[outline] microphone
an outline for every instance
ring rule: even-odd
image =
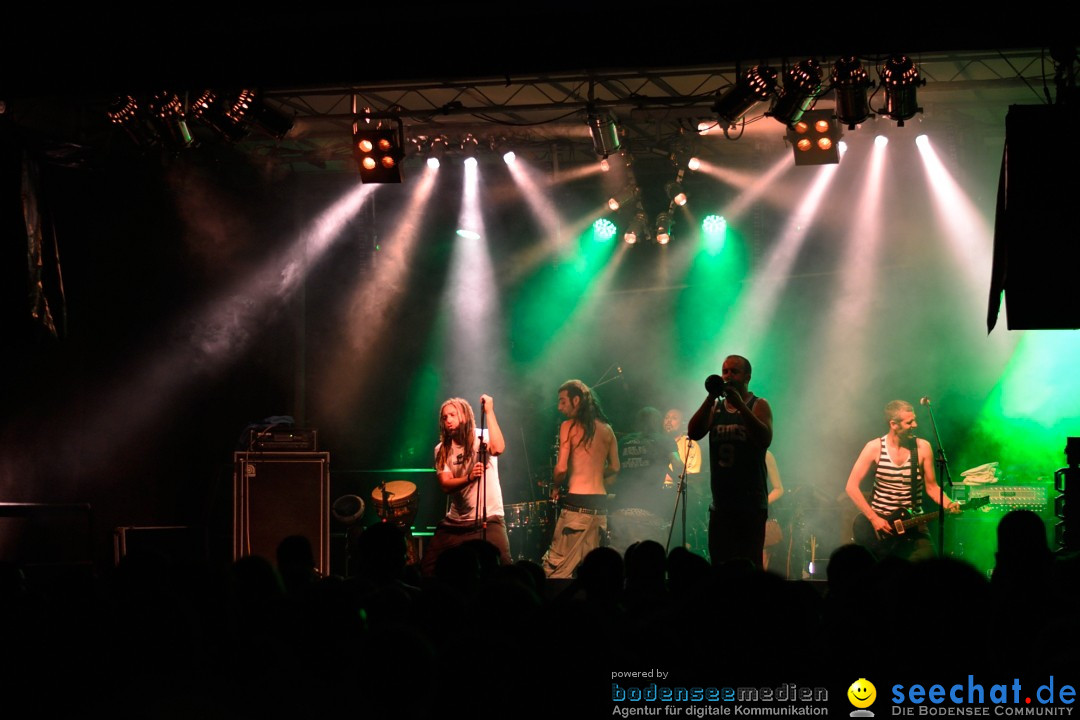
[[[705,381],[705,388],[710,395],[721,397],[726,393],[726,385],[720,376],[714,374],[708,376]]]
[[[924,396],[919,399],[920,404],[926,406],[930,406],[931,402],[930,398],[926,396]]]

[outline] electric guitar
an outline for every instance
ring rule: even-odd
[[[908,529],[917,526],[924,526],[939,516],[941,510],[915,515],[908,509],[902,508],[883,517],[892,527],[892,534],[876,531],[868,518],[861,514],[856,517],[853,523],[852,534],[855,543],[873,550],[876,554],[887,553],[898,543],[904,541]],[[990,496],[981,496],[961,505],[961,512],[977,509],[990,503]]]

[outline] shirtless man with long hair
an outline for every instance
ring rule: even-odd
[[[589,388],[579,380],[569,380],[559,388],[558,410],[567,418],[560,425],[558,457],[554,471],[553,499],[561,499],[561,509],[551,544],[543,559],[544,572],[551,578],[570,578],[589,550],[600,546],[602,535],[607,529],[607,492],[620,468],[617,442],[613,430],[607,422],[599,403]],[[565,481],[567,488],[560,498],[560,488]]]

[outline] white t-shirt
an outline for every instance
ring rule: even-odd
[[[449,494],[449,508],[446,516],[448,520],[464,522],[475,519],[475,510],[478,503],[477,494],[481,486],[481,482],[471,482],[458,490]],[[486,517],[504,517],[504,510],[501,489],[498,473],[498,457],[489,456],[486,472]],[[455,444],[452,448],[447,461],[442,468],[436,468],[441,472],[449,472],[456,477],[462,477],[468,474],[472,469],[462,467],[464,450]],[[481,432],[477,427],[475,451],[478,454]],[[441,447],[440,442],[435,448],[436,458]],[[485,428],[483,432],[486,442],[488,432]]]

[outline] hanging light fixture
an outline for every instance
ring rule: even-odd
[[[903,127],[905,121],[922,111],[917,102],[917,86],[927,84],[921,77],[913,61],[905,55],[897,54],[889,57],[882,66],[879,73],[885,98],[885,106],[878,110],[879,113],[897,122],[898,127]]]
[[[809,58],[800,62],[789,70],[784,77],[784,89],[773,108],[768,114],[787,126],[794,125],[813,104],[820,93],[822,73],[820,66],[814,59]]]
[[[726,128],[732,126],[748,112],[755,104],[767,100],[776,92],[777,72],[772,68],[760,65],[750,69],[743,75],[739,77],[735,85],[717,99],[712,108],[712,112],[717,116],[720,125]]]
[[[874,86],[858,57],[850,56],[836,59],[832,74],[832,83],[835,90],[835,112],[838,120],[852,130],[871,115],[867,94],[868,89]]]
[[[610,155],[618,151],[621,146],[618,128],[613,118],[606,113],[602,114],[597,113],[590,109],[587,118],[587,122],[595,153],[605,159]]]

